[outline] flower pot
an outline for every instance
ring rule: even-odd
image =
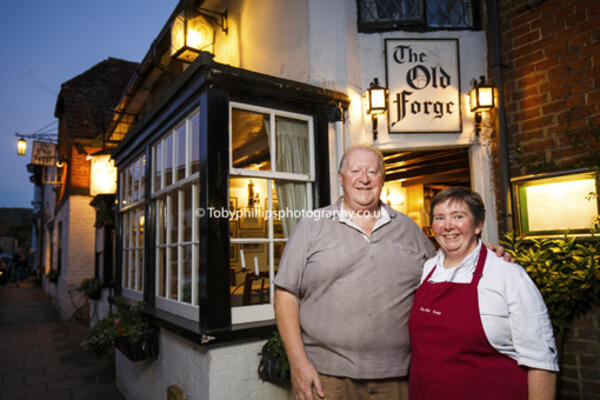
[[[133,337],[124,337],[118,338],[115,342],[115,347],[125,355],[129,360],[134,362],[143,360],[154,359],[158,355],[159,347],[159,331],[156,330],[146,332],[139,336]]]

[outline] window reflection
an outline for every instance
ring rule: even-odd
[[[269,138],[270,120],[270,116],[266,114],[232,108],[232,164],[234,168],[271,171],[271,161]]]

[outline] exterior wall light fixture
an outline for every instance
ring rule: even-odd
[[[480,81],[473,80],[473,89],[470,91],[468,96],[470,105],[470,111],[475,113],[475,128],[476,136],[479,135],[482,119],[481,112],[488,111],[495,108],[495,100],[494,87],[485,82],[485,76],[480,76]]]
[[[44,142],[55,143],[57,142],[57,134],[46,133],[26,134],[21,134],[17,132],[15,136],[19,138],[17,141],[17,154],[20,156],[25,156],[27,149],[27,139],[39,140]],[[35,151],[35,145],[34,148]]]
[[[20,137],[17,142],[17,154],[20,156],[24,156],[26,152],[27,146],[27,142],[24,137]]]
[[[376,141],[378,132],[378,115],[386,112],[387,110],[388,89],[379,85],[378,78],[375,77],[364,94],[366,113],[372,117],[373,140]]]
[[[215,27],[220,27],[225,34],[228,34],[227,15],[227,10],[223,13],[202,8],[193,9],[186,9],[176,16],[171,27],[171,57],[187,62],[193,62],[199,53],[203,51],[214,52],[213,48],[215,39]]]

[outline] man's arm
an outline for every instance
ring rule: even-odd
[[[530,368],[527,373],[528,387],[528,400],[551,400],[555,399],[556,383],[556,373],[546,370]]]
[[[283,342],[290,365],[291,380],[296,400],[313,400],[313,385],[320,398],[324,397],[320,381],[316,370],[307,358],[301,336],[299,316],[299,306],[297,296],[276,286],[275,291],[274,303],[275,315],[278,329]]]

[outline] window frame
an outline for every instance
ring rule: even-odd
[[[132,214],[143,217],[146,222],[146,185],[148,161],[145,152],[143,153],[138,153],[120,168],[119,173],[119,207],[118,212],[121,230],[119,237],[119,250],[118,258],[120,261],[119,281],[118,286],[123,296],[136,301],[142,301],[147,278],[146,267],[146,249],[147,225],[144,221],[144,233],[143,240],[140,247],[139,238],[139,222],[136,234],[136,240],[138,245],[132,247],[132,240],[131,229],[128,237],[124,231],[131,228]],[[130,257],[132,249],[141,253],[141,265],[138,265],[138,259],[136,258],[133,266],[135,269],[135,278],[137,279],[139,269],[141,271],[142,281],[140,284],[141,290],[138,290],[123,286],[125,274],[130,272],[132,258]],[[139,180],[137,184],[137,193],[132,192],[134,188],[132,176],[130,172],[132,167],[139,176]],[[129,245],[125,247],[124,242],[127,237],[129,240]],[[128,257],[129,262],[125,265],[125,257]],[[125,223],[126,217],[130,223]]]
[[[151,160],[150,172],[151,190],[150,200],[154,205],[155,210],[153,223],[155,228],[153,237],[149,239],[152,243],[152,250],[154,257],[154,284],[151,292],[156,308],[193,321],[199,322],[199,302],[198,297],[199,285],[193,282],[199,282],[199,265],[200,243],[199,222],[195,212],[199,207],[201,186],[199,170],[192,172],[193,155],[192,146],[199,146],[200,136],[199,120],[200,116],[200,110],[197,106],[187,113],[175,124],[170,128],[163,131],[161,135],[150,144]],[[183,302],[184,272],[184,253],[187,246],[191,247],[191,303]],[[189,186],[191,191],[191,241],[185,241],[183,237],[185,202],[185,191]],[[177,299],[170,298],[171,292],[171,263],[173,248],[176,252],[177,268]],[[184,125],[185,144],[184,151],[185,157],[183,178],[178,178],[180,162],[179,157],[180,131]],[[171,159],[171,182],[166,182],[165,166],[166,154],[166,141],[172,136]],[[161,295],[160,287],[161,283],[159,260],[162,248],[165,252],[165,269],[164,296]],[[170,216],[175,205],[177,209],[177,238],[172,238],[172,228]],[[164,203],[165,217],[165,234],[164,243],[158,241],[164,240],[160,236],[160,225],[162,221],[160,215]],[[157,164],[158,157],[157,150],[160,145],[160,188],[156,188],[157,178]],[[191,131],[194,127],[192,120],[198,118],[196,135]],[[197,144],[192,139],[196,138]]]
[[[272,191],[276,181],[281,180],[306,183],[307,209],[314,209],[313,196],[315,181],[315,138],[314,117],[308,114],[287,111],[271,107],[266,107],[232,100],[229,104],[229,135],[228,142],[229,176],[228,183],[231,178],[252,178],[265,179],[267,183],[267,195],[269,210],[273,209]],[[269,115],[269,138],[271,171],[246,169],[233,167],[232,147],[233,139],[233,109]],[[307,122],[308,128],[309,169],[307,174],[274,171],[276,156],[276,121],[277,117],[287,118]],[[233,325],[271,320],[274,318],[272,302],[274,294],[274,287],[272,283],[274,278],[274,243],[287,242],[287,238],[274,238],[273,218],[268,218],[267,238],[229,238],[229,244],[246,244],[255,243],[267,245],[269,276],[269,303],[258,305],[250,305],[231,307],[231,320]],[[229,190],[228,192],[228,205],[229,203]]]
[[[413,20],[396,20],[366,21],[363,20],[361,4],[366,0],[356,0],[357,14],[357,25],[359,33],[373,33],[398,30],[424,32],[429,31],[450,30],[448,31],[461,30],[481,30],[481,5],[479,0],[471,0],[472,22],[471,26],[438,26],[428,25],[427,20],[427,4],[428,0],[421,0],[423,4],[423,13],[421,21]]]

